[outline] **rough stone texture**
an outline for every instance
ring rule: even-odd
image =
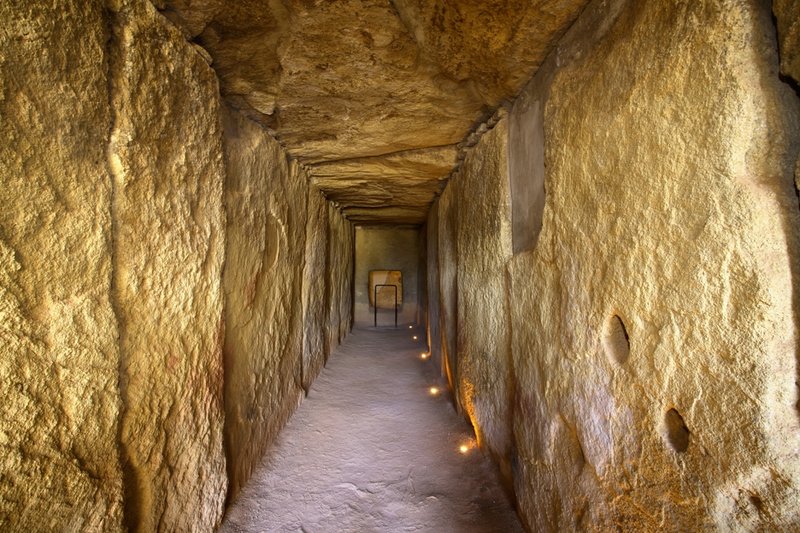
[[[796,83],[800,83],[800,0],[773,0],[773,11],[777,25],[777,33],[779,45],[781,73],[792,78]]]
[[[426,244],[427,248],[425,268],[427,292],[424,303],[426,310],[424,325],[426,329],[429,351],[432,363],[441,370],[441,375],[447,376],[448,372],[443,358],[441,316],[440,287],[439,260],[439,223],[438,212],[439,200],[437,199],[432,205],[424,230],[426,234]]]
[[[144,0],[73,3],[13,2],[0,8],[0,131],[6,140],[0,151],[0,386],[5,391],[0,436],[0,529],[34,531],[213,530],[221,519],[226,492],[223,414],[227,399],[233,492],[296,405],[303,379],[309,384],[323,359],[330,326],[334,343],[345,336],[351,324],[352,226],[320,196],[298,164],[288,162],[286,152],[258,126],[232,112],[226,113],[228,166],[227,189],[217,79],[202,48],[187,43],[181,33]],[[311,347],[314,372],[302,368],[303,332],[307,325]],[[227,398],[223,396],[223,347],[227,356]],[[303,271],[310,278],[306,300],[302,298]],[[249,425],[255,411],[264,423]],[[223,279],[223,255],[228,252],[228,265]],[[223,316],[223,288],[228,295]]]
[[[403,294],[398,312],[398,324],[411,324],[416,322],[418,309],[420,302],[418,281],[419,273],[419,233],[417,229],[400,227],[357,227],[355,233],[355,273],[354,286],[355,308],[355,321],[361,325],[368,326],[374,324],[374,311],[370,304],[369,283],[369,271],[374,270],[396,270],[402,273]],[[394,325],[394,309],[378,308],[378,323],[383,326]]]
[[[329,247],[327,300],[328,304],[328,329],[326,349],[326,358],[333,349],[346,338],[353,325],[353,298],[354,254],[355,246],[353,225],[343,217],[341,212],[328,202]]]
[[[455,398],[460,398],[459,391],[457,341],[458,300],[457,283],[457,276],[458,254],[456,234],[456,230],[460,213],[457,207],[460,190],[458,180],[451,180],[441,196],[437,201],[437,207],[438,229],[437,233],[439,278],[439,302],[442,357],[442,363],[449,386]]]
[[[474,125],[505,98],[511,98],[533,73],[554,40],[576,17],[587,0],[490,1],[474,2],[401,0],[391,2],[368,0],[348,0],[341,2],[281,2],[274,0],[246,0],[233,4],[220,0],[154,0],[162,12],[210,52],[228,100],[271,129],[290,153],[308,166],[309,175],[320,177],[319,185],[326,194],[340,198],[343,209],[358,208],[359,221],[398,223],[397,214],[407,222],[422,224],[442,178],[453,168],[457,146]],[[365,206],[386,200],[391,210],[362,210]],[[435,155],[435,169],[426,160]],[[384,173],[388,166],[400,173]],[[406,187],[413,179],[415,187]]]
[[[531,80],[516,99],[509,114],[508,153],[514,156],[508,158],[508,166],[512,203],[512,235],[514,253],[534,249],[541,229],[545,195],[544,186],[545,173],[543,152],[544,148],[543,114],[542,95],[531,84],[539,80]]]
[[[114,28],[115,52],[112,61],[112,104],[115,110],[109,159],[113,177],[114,260],[113,299],[120,325],[121,390],[124,406],[121,435],[126,484],[126,510],[128,526],[137,531],[172,530],[211,530],[221,519],[226,490],[222,394],[223,296],[221,274],[225,243],[225,215],[222,204],[224,171],[217,80],[207,63],[149,3],[133,0],[119,5]]]
[[[797,96],[780,80],[769,8],[752,2],[614,2],[594,3],[568,33],[544,69],[556,69],[545,107],[545,204],[543,228],[535,251],[516,256],[511,264],[513,355],[517,389],[515,481],[521,511],[533,531],[574,529],[788,531],[800,528],[798,437],[796,300],[792,300],[798,262],[798,211],[791,177],[798,143]]]
[[[302,300],[303,304],[303,342],[302,385],[306,393],[327,360],[328,354],[326,350],[326,328],[328,303],[326,299],[326,288],[328,261],[328,223],[327,202],[319,190],[312,186],[308,191],[305,259],[303,270]]]
[[[456,221],[457,273],[456,284],[458,311],[456,322],[457,332],[457,349],[458,400],[475,428],[478,441],[497,458],[504,473],[510,478],[509,456],[511,443],[510,383],[511,378],[505,265],[512,255],[511,203],[506,150],[508,135],[507,118],[502,118],[467,155],[463,165],[452,179],[458,182],[460,198],[480,198],[469,208],[469,216],[459,216]]]
[[[428,248],[427,241],[427,229],[423,226],[418,228],[418,237],[419,247],[417,275],[418,283],[418,299],[417,314],[415,320],[416,323],[422,325],[427,323],[427,301],[428,297],[427,276],[425,275],[427,262],[427,252]]]
[[[39,1],[7,1],[0,4],[0,253],[0,389],[3,398],[0,413],[0,531],[86,531],[119,530],[122,525],[122,475],[116,444],[120,404],[117,388],[119,357],[117,326],[110,299],[111,255],[111,190],[105,155],[110,119],[107,91],[105,44],[109,36],[101,1],[62,1],[57,11]]]
[[[795,92],[800,98],[800,0],[773,0],[773,13],[776,20],[781,72],[785,76],[791,78]],[[795,169],[795,184],[800,190],[800,148],[797,154],[797,161]]]
[[[279,145],[256,124],[236,112],[225,112],[225,140],[228,177],[226,184],[226,200],[228,232],[224,278],[226,299],[225,382],[226,443],[231,498],[235,497],[268,447],[298,404],[303,394],[301,378],[303,343],[302,291],[306,225],[307,179],[296,163],[290,162]]]

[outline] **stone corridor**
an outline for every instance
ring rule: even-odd
[[[476,446],[472,429],[454,410],[445,386],[429,358],[420,358],[427,349],[424,341],[411,339],[420,329],[359,327],[333,354],[303,402],[229,510],[220,531],[228,533],[289,532],[397,532],[486,533],[523,531],[511,504],[500,485],[493,467]],[[431,394],[430,387],[438,387],[439,393]],[[466,454],[459,451],[466,444]]]
[[[1,0],[0,5],[0,532],[211,532],[221,530],[381,531],[800,532],[800,0]],[[474,440],[463,455],[457,449],[469,434]],[[425,394],[437,382],[440,396]]]

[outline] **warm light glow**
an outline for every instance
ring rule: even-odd
[[[413,325],[409,325],[408,327],[409,329],[413,329]]]
[[[469,450],[469,448],[466,444],[462,444],[459,448],[459,450],[462,454],[466,454]]]
[[[429,354],[425,352],[424,352],[420,354],[420,358],[424,360],[426,360],[429,356]]]
[[[418,336],[414,335],[413,338],[413,340],[417,340],[418,338]]]
[[[439,391],[438,387],[430,387],[430,389],[429,390],[431,395],[438,395]]]

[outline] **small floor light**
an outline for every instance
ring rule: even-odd
[[[431,395],[435,396],[438,395],[439,391],[438,387],[430,387],[429,391]]]
[[[414,339],[412,340],[418,340],[418,336],[414,335],[412,338]]]
[[[465,444],[461,444],[459,448],[460,453],[465,454],[469,451],[469,447]]]
[[[429,354],[425,352],[423,352],[420,354],[420,358],[423,360],[426,360],[429,356]]]
[[[413,329],[413,325],[409,325],[408,327],[409,329]]]

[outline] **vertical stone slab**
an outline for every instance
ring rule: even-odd
[[[470,199],[469,217],[459,217],[456,227],[458,312],[457,321],[457,370],[459,382],[459,400],[473,424],[480,442],[486,445],[500,463],[502,469],[509,475],[507,462],[511,444],[511,414],[510,409],[511,377],[505,266],[512,255],[511,202],[506,149],[508,134],[507,118],[503,117],[468,153],[459,172],[453,179],[458,181],[462,200]]]
[[[772,7],[776,22],[780,56],[780,65],[782,74],[791,77],[796,83],[800,83],[800,0],[773,0]]]
[[[338,214],[342,224],[342,239],[340,251],[344,267],[341,276],[339,298],[339,314],[340,318],[339,335],[339,343],[343,342],[346,337],[349,333],[353,324],[353,284],[355,265],[355,244],[354,240],[355,230],[351,222],[344,218],[340,211]]]
[[[53,3],[27,0],[0,2],[0,255],[0,531],[114,531],[122,528],[122,477],[116,441],[119,415],[117,326],[110,300],[111,258],[111,183],[105,160],[110,116],[107,92],[107,23],[102,2],[85,0]]]
[[[115,14],[112,101],[115,115],[110,157],[114,180],[114,304],[119,318],[124,410],[122,433],[126,482],[127,526],[138,531],[212,530],[221,520],[226,489],[225,460],[223,451],[222,356],[223,330],[221,274],[225,240],[222,202],[224,173],[217,82],[213,71],[177,30],[157,13],[151,3],[134,0],[120,3]]]
[[[305,259],[302,278],[303,320],[303,342],[302,385],[306,392],[324,365],[326,360],[325,345],[327,309],[326,292],[326,285],[328,262],[328,226],[327,203],[321,192],[315,187],[311,185],[308,194]]]
[[[440,315],[440,323],[443,365],[448,382],[457,399],[459,395],[459,383],[457,371],[457,322],[458,312],[457,273],[458,255],[457,250],[456,229],[458,221],[458,212],[456,208],[458,193],[458,181],[451,178],[437,203],[438,235],[439,251],[438,255],[439,273]]]
[[[570,529],[787,531],[797,529],[800,476],[797,398],[797,279],[799,218],[792,174],[798,139],[797,97],[779,79],[774,30],[766,4],[733,0],[729,2],[597,2],[587,9],[556,50],[555,75],[545,107],[545,205],[542,231],[535,251],[517,256],[511,264],[513,353],[517,388],[516,444],[519,456],[515,474],[520,508],[532,531]]]
[[[438,226],[438,198],[432,205],[427,220],[425,228],[427,236],[426,240],[427,246],[426,260],[427,294],[427,318],[426,322],[428,342],[432,362],[440,369],[443,376],[447,376],[442,355],[442,342],[440,322],[441,318],[440,307],[440,302]]]
[[[353,260],[353,228],[350,222],[345,219],[337,208],[328,202],[329,248],[328,246],[329,260],[327,294],[328,306],[327,345],[326,349],[328,354],[340,343],[344,340],[352,325],[352,296]]]
[[[376,226],[374,227],[360,227],[356,230],[355,243],[355,320],[362,325],[371,327],[374,323],[374,309],[370,303],[373,295],[370,294],[369,273],[374,270],[385,270],[400,271],[402,275],[402,284],[398,298],[398,324],[411,324],[416,322],[421,301],[419,277],[425,272],[420,271],[420,235],[418,229],[405,227]],[[378,309],[378,325],[394,325],[394,295],[390,289],[387,293],[389,300],[386,307]]]
[[[299,403],[302,393],[300,376],[303,350],[303,316],[302,277],[305,252],[307,179],[295,163],[290,162],[279,144],[260,127],[237,112],[226,109],[224,114],[227,173],[225,200],[227,215],[226,259],[224,273],[225,301],[225,389],[226,445],[231,498],[236,496],[267,449]]]

